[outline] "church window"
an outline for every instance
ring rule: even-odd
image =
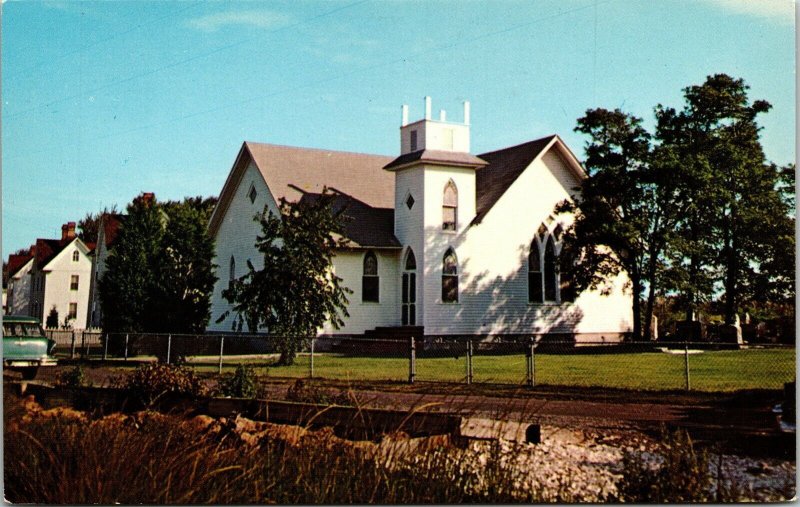
[[[229,266],[229,277],[228,288],[231,289],[236,278],[235,271],[236,271],[235,260],[233,256],[231,256]]]
[[[413,129],[410,133],[410,152],[414,152],[417,151],[418,145],[417,135],[417,131]]]
[[[557,301],[556,291],[558,274],[556,267],[556,260],[553,236],[549,236],[545,245],[544,260],[544,279],[545,283],[544,292],[545,300],[549,302],[553,302]]]
[[[453,181],[451,179],[444,189],[443,202],[443,224],[442,229],[446,231],[455,231],[457,222],[457,212],[458,194],[457,189]]]
[[[252,183],[248,192],[248,197],[251,202],[253,205],[255,201],[257,196],[257,192],[254,185]]]
[[[362,302],[379,302],[379,282],[377,258],[374,252],[368,251],[364,257],[363,265],[362,288]]]
[[[412,209],[413,205],[414,205],[415,201],[412,195],[410,194],[409,194],[405,202],[406,205],[409,210]]]
[[[446,303],[453,303],[458,302],[458,263],[455,253],[452,248],[449,248],[443,257],[442,278],[442,301]]]
[[[538,242],[535,238],[530,245],[530,252],[528,258],[528,301],[531,303],[543,303],[543,286],[541,260]]]

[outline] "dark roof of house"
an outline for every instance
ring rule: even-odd
[[[14,254],[10,255],[8,261],[7,266],[8,278],[12,277],[34,257],[29,253],[24,254]]]
[[[475,167],[484,166],[487,162],[478,157],[468,153],[444,151],[438,150],[419,150],[414,152],[401,155],[385,166],[384,169],[398,169],[413,163],[426,163],[436,165]]]
[[[38,238],[36,241],[36,246],[35,261],[37,269],[41,269],[70,243],[74,238],[65,241],[52,239],[46,239]]]
[[[476,215],[471,224],[481,223],[482,219],[519,176],[530,164],[550,143],[557,135],[553,135],[503,149],[478,155],[489,164],[476,172]]]
[[[341,212],[344,218],[344,235],[350,242],[349,246],[364,248],[368,247],[381,248],[401,248],[402,246],[394,235],[394,210],[390,208],[376,208],[369,205],[352,196],[343,193],[333,188],[333,195],[332,208],[335,213]],[[313,200],[318,199],[322,194],[303,194],[301,201],[308,199]]]
[[[105,247],[110,248],[116,239],[120,227],[127,215],[112,213],[104,213],[101,220],[102,220]]]

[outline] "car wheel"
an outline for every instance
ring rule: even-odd
[[[21,370],[23,380],[33,380],[36,376],[38,372],[38,367],[26,367]]]

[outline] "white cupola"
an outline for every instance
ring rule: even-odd
[[[445,151],[466,153],[470,153],[470,137],[469,133],[470,111],[470,105],[468,101],[463,102],[464,112],[463,123],[450,122],[446,120],[446,112],[442,109],[437,120],[432,119],[432,105],[430,97],[425,97],[425,113],[424,118],[413,123],[408,124],[408,105],[402,105],[401,132],[401,155],[423,150]]]

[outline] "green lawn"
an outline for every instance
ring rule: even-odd
[[[589,354],[537,354],[535,358],[535,379],[537,385],[591,386],[652,390],[683,389],[685,385],[683,354],[651,353]],[[731,351],[707,351],[689,355],[690,381],[691,389],[701,391],[726,391],[757,388],[780,389],[784,382],[795,380],[795,349],[747,349]],[[405,381],[408,377],[408,358],[349,357],[337,354],[318,354],[314,358],[314,373],[316,378],[362,381],[375,380]],[[520,354],[497,356],[476,355],[473,359],[473,378],[475,383],[486,382],[524,385],[526,378],[525,356]],[[451,356],[435,358],[417,357],[416,379],[422,381],[463,382],[466,375],[465,356],[457,358]],[[276,377],[305,378],[309,375],[309,355],[300,355],[293,366],[272,367],[263,359],[249,358],[245,361],[253,363],[258,373]],[[236,358],[226,358],[225,371],[232,371]],[[196,366],[201,371],[217,371],[214,366]]]

